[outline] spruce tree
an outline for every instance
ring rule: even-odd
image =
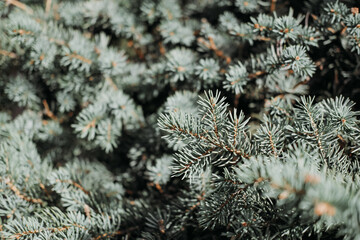
[[[0,0],[0,239],[37,240],[168,239],[360,239],[360,57],[360,25],[359,2],[355,0],[193,0]]]

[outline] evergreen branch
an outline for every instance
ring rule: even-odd
[[[118,2],[114,0],[98,1],[0,0],[0,162],[0,226],[0,239],[90,239],[97,240],[114,238],[155,239],[211,238],[252,239],[298,239],[335,237],[347,239],[359,239],[359,201],[360,113],[354,110],[354,102],[341,96],[315,103],[326,96],[343,94],[357,100],[360,41],[360,16],[358,7],[349,8],[350,1],[307,0],[303,5],[297,1],[256,0],[196,1],[156,0]],[[229,90],[224,94],[234,100],[231,105],[217,92],[205,92],[196,103],[200,90],[223,88]],[[246,119],[244,113],[233,108],[241,106],[252,119]],[[125,155],[126,161],[111,161]],[[315,94],[316,98],[304,98],[308,93]],[[326,81],[326,77],[333,74],[333,81]],[[166,144],[159,138],[163,132]]]
[[[22,237],[38,234],[45,231],[49,231],[53,233],[66,231],[70,229],[72,227],[77,227],[86,230],[86,228],[82,226],[77,224],[73,224],[73,226],[69,226],[53,227],[45,228],[30,230],[18,233],[14,233],[16,234],[10,236],[9,238],[12,239],[19,239]]]

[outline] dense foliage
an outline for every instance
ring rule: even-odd
[[[137,0],[129,1],[105,0],[0,0],[0,239],[95,239],[360,239],[360,111],[360,18],[358,1],[294,0]]]

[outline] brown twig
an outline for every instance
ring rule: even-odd
[[[159,42],[159,50],[161,55],[165,55],[166,51],[166,49],[164,47],[162,42]]]
[[[212,37],[208,37],[208,42],[203,38],[199,37],[198,39],[197,37],[197,41],[202,44],[206,47],[213,51],[216,55],[217,56],[226,60],[226,63],[229,64],[231,63],[231,58],[223,53],[223,51],[219,50],[216,46]]]
[[[272,134],[271,131],[268,131],[269,139],[273,153],[274,157],[276,158],[278,157],[275,145],[272,138]]]
[[[258,72],[248,74],[248,76],[246,76],[250,79],[253,79],[266,74],[268,73],[265,71],[256,71]],[[237,79],[236,80],[231,82],[230,84],[233,85],[237,83],[243,79],[241,78]]]
[[[105,81],[109,83],[111,87],[115,90],[118,90],[118,87],[117,86],[112,79],[113,78],[107,77],[105,77]]]
[[[65,231],[71,228],[71,226],[63,226],[61,227],[51,228],[47,228],[37,229],[26,231],[14,234],[15,235],[10,236],[10,239],[20,239],[25,236],[35,234],[37,234],[44,231],[50,231],[54,233],[55,232],[60,232]],[[73,226],[87,230],[86,229],[85,227],[75,223],[73,223],[72,226]]]
[[[91,60],[80,55],[75,52],[71,53],[73,54],[66,54],[66,57],[67,55],[70,59],[74,58],[79,60],[90,65],[91,63],[92,65],[92,60]]]
[[[48,14],[51,8],[52,0],[46,0],[46,4],[45,9],[46,14]]]
[[[233,149],[230,147],[226,145],[220,144],[222,143],[217,143],[212,141],[206,137],[200,134],[197,134],[175,126],[176,125],[172,125],[170,126],[166,126],[171,130],[176,130],[184,134],[187,134],[192,136],[201,140],[203,140],[217,147],[224,149],[237,155],[246,158],[250,158],[250,155],[247,154],[238,149]]]
[[[143,52],[140,47],[136,47],[134,42],[133,40],[129,40],[127,43],[127,45],[129,48],[133,48],[135,51],[135,52],[140,60],[144,60],[145,58],[145,56]]]
[[[193,210],[201,204],[201,201],[205,199],[205,192],[202,192],[201,195],[200,194],[197,198],[198,202],[194,204],[188,209],[185,210],[185,212],[188,212]]]
[[[214,146],[213,148],[210,148],[206,151],[194,159],[193,159],[182,168],[178,171],[183,171],[190,168],[190,166],[196,162],[197,162],[202,158],[208,155],[214,151],[215,150]]]
[[[104,233],[100,235],[93,239],[95,240],[99,240],[103,238],[107,238],[116,236],[117,235],[123,235],[138,229],[138,227],[132,227],[130,228],[129,228],[125,230],[120,230],[115,232],[105,233]]]
[[[240,193],[245,191],[251,186],[260,182],[266,181],[265,180],[265,179],[261,177],[257,179],[253,182],[254,183],[248,184],[244,187],[238,189],[237,191],[230,195],[230,196],[225,202],[221,204],[219,208],[214,211],[213,213],[217,213],[217,212],[221,211],[221,209],[225,207],[233,198],[237,197]]]
[[[45,99],[42,101],[44,106],[45,110],[44,110],[46,115],[53,120],[56,121],[58,120],[56,116],[54,115],[50,109],[48,104],[46,100]]]
[[[270,12],[274,12],[276,9],[276,4],[277,0],[271,0]]]
[[[71,184],[72,185],[84,192],[85,194],[89,195],[89,191],[85,190],[85,188],[83,187],[78,183],[72,180],[66,180],[56,179],[56,182],[65,183]]]
[[[8,186],[15,194],[16,195],[20,198],[28,202],[34,203],[37,204],[43,204],[43,201],[40,199],[31,198],[24,194],[20,192],[20,190],[14,185],[10,179],[11,178],[5,178],[4,181],[7,186],[8,184]]]
[[[94,119],[89,123],[82,129],[82,132],[84,132],[91,128],[94,128],[96,123],[96,118]]]
[[[33,14],[33,10],[29,7],[23,3],[19,2],[21,1],[13,0],[5,0],[7,6],[8,5],[13,5],[23,10],[29,14]]]
[[[12,58],[16,58],[17,56],[15,53],[11,52],[1,49],[0,50],[0,55],[2,55]]]
[[[324,152],[326,151],[324,151],[320,137],[319,131],[317,125],[314,120],[312,114],[308,108],[306,106],[306,110],[310,120],[312,128],[313,128],[315,137],[317,141],[318,146],[320,150],[321,155],[324,157],[325,157],[325,153]],[[327,165],[326,161],[325,160],[325,165]]]

